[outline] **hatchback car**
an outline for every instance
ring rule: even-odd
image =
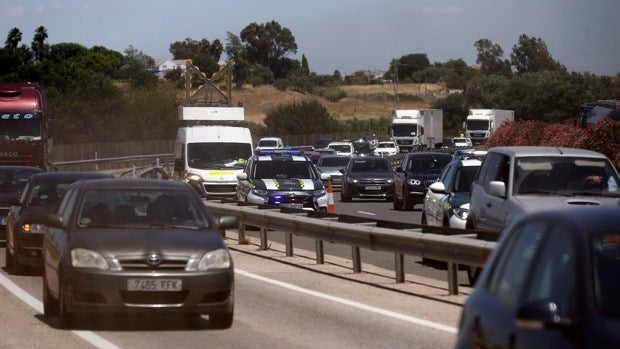
[[[620,261],[620,217],[618,207],[582,206],[558,209],[525,215],[505,229],[498,244],[462,310],[456,348],[618,348],[620,344]]]
[[[52,213],[61,199],[67,187],[75,181],[102,178],[115,178],[110,174],[91,172],[47,172],[32,175],[24,188],[20,198],[14,200],[7,217],[7,239],[5,255],[6,261],[5,265],[8,271],[18,274],[23,272],[32,267],[42,267],[41,254],[44,230],[40,225],[32,224],[30,220],[32,216],[44,213]]]
[[[366,157],[352,157],[345,168],[341,169],[343,175],[341,191],[341,201],[348,202],[355,198],[380,198],[391,202],[393,195],[393,171],[387,158],[372,156]]]
[[[124,179],[116,178],[79,181],[69,186],[55,213],[41,216],[37,223],[47,227],[43,243],[43,307],[46,316],[58,316],[62,327],[70,325],[75,314],[109,313],[161,313],[189,315],[209,314],[209,321],[216,327],[229,328],[233,322],[234,304],[233,288],[234,278],[233,260],[222,237],[222,229],[238,227],[237,217],[223,216],[216,222],[197,194],[187,183],[152,179]]]
[[[321,175],[328,175],[331,180],[332,184],[332,189],[336,190],[340,190],[342,182],[342,174],[339,169],[346,167],[351,157],[346,155],[323,155],[317,160],[316,165],[317,169]],[[323,180],[324,184],[326,184],[328,179]]]
[[[453,161],[448,164],[442,171],[437,182],[431,184],[426,193],[423,204],[421,220],[421,224],[426,225],[450,227],[454,228],[465,229],[468,212],[471,185],[481,164],[481,160],[472,158]]]
[[[326,211],[328,198],[327,193],[322,181],[330,177],[326,174],[320,174],[307,156],[300,149],[285,149],[283,150],[269,150],[259,151],[248,160],[243,171],[237,175],[238,182],[237,189],[237,200],[260,205],[267,205],[321,211]]]
[[[439,152],[410,152],[405,155],[402,160],[401,165],[397,167],[394,173],[394,195],[393,206],[395,210],[412,210],[415,205],[423,203],[426,192],[431,184],[437,181],[442,169],[452,160],[451,154]]]
[[[41,168],[26,166],[5,166],[0,166],[0,241],[6,241],[6,230],[7,218],[11,205],[18,197],[32,174],[45,172]]]

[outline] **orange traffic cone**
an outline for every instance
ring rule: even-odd
[[[335,214],[335,208],[333,194],[332,182],[330,178],[327,182],[327,193],[328,199],[327,208],[327,212]]]

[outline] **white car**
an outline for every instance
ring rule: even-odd
[[[453,138],[454,147],[472,147],[472,142],[470,138],[462,137],[457,137]]]
[[[280,149],[284,147],[283,141],[281,138],[275,137],[264,137],[259,140],[255,149],[257,150],[274,149]]]
[[[381,141],[373,151],[374,155],[379,156],[386,156],[395,155],[401,152],[399,147],[395,142],[391,141]]]
[[[337,155],[347,155],[351,156],[355,154],[355,150],[354,146],[352,142],[330,142],[327,147],[329,149],[333,149],[335,150]]]

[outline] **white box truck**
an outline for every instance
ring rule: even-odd
[[[505,122],[514,122],[514,110],[488,109],[469,109],[469,113],[463,126],[466,137],[470,138],[474,145],[483,144],[487,138],[491,136],[495,130]]]
[[[393,111],[393,116],[391,128],[391,134],[392,138],[397,144],[401,150],[406,152],[415,148],[420,149],[426,148],[431,149],[435,148],[443,143],[443,111],[440,109],[398,109]]]
[[[244,117],[244,108],[230,107],[180,107],[179,116],[184,125],[178,129],[174,153],[175,157],[175,177],[187,182],[205,198],[236,198],[237,174],[242,171],[248,158],[253,154],[253,144],[250,130],[243,125]]]

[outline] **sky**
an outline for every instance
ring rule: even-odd
[[[469,65],[476,65],[475,41],[485,38],[501,46],[507,60],[521,34],[542,39],[553,57],[570,71],[591,73],[599,75],[614,75],[620,72],[620,0],[308,0],[186,0],[182,1],[136,0],[1,0],[0,5],[0,37],[3,45],[10,30],[16,27],[23,33],[21,44],[30,46],[36,27],[45,26],[48,34],[47,44],[75,42],[86,47],[101,46],[123,53],[131,46],[156,59],[172,58],[169,49],[171,43],[187,39],[212,41],[218,39],[225,45],[228,31],[238,36],[242,29],[252,23],[262,24],[274,20],[292,32],[298,47],[297,53],[288,56],[297,59],[306,56],[311,71],[321,74],[332,74],[337,69],[343,76],[362,70],[387,70],[391,60],[413,53],[426,53],[431,63],[461,58]]]

